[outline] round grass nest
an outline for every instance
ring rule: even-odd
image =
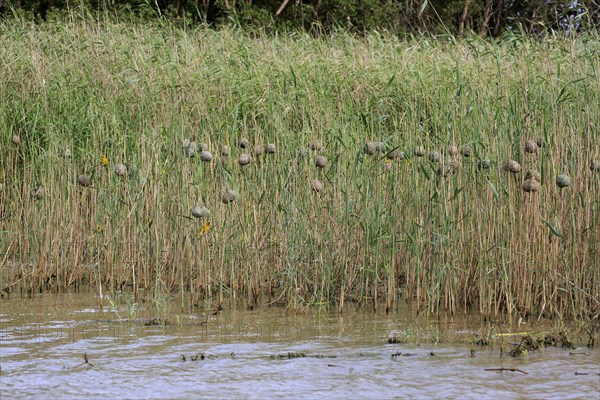
[[[571,185],[571,182],[570,177],[564,174],[560,174],[562,175],[558,175],[556,179],[556,184],[560,189],[565,188]]]
[[[423,157],[425,154],[425,148],[422,146],[416,146],[413,151],[415,156],[419,157]]]
[[[365,143],[363,150],[365,154],[370,155],[374,155],[378,151],[376,142],[372,141],[368,141],[370,142]]]
[[[314,192],[318,193],[322,191],[324,187],[323,183],[319,180],[317,179],[313,179],[311,180],[310,181],[310,186],[311,188]]]
[[[238,161],[239,165],[244,166],[245,166],[251,163],[252,159],[251,155],[247,153],[243,153],[239,155]]]
[[[480,159],[478,162],[478,169],[483,170],[489,170],[491,167],[491,160],[488,158],[483,158],[485,159]]]
[[[11,139],[13,144],[15,145],[19,145],[21,143],[21,139],[20,138],[17,134],[13,134]]]
[[[327,164],[327,158],[324,156],[320,155],[315,158],[315,165],[319,168],[325,168]]]
[[[525,192],[530,193],[535,192],[539,192],[541,188],[541,185],[539,181],[535,179],[526,179],[523,183],[522,187]]]
[[[206,150],[205,150],[201,152],[199,156],[200,160],[204,162],[210,162],[213,160],[213,156],[212,153]]]
[[[436,151],[435,151],[428,153],[428,158],[430,162],[439,162],[441,157],[441,156],[440,152]]]
[[[268,143],[266,147],[266,153],[269,154],[274,154],[276,151],[276,145],[273,143]]]
[[[457,146],[455,145],[449,145],[446,149],[445,153],[452,156],[456,156],[459,152],[459,150]]]
[[[225,145],[224,144],[221,148],[221,153],[220,151],[221,156],[225,156],[225,157],[229,156],[230,152],[230,150],[229,146]]]
[[[226,188],[228,189],[225,189],[222,195],[222,202],[225,204],[229,204],[237,200],[237,192],[230,188]]]
[[[120,163],[116,163],[113,168],[116,175],[123,177],[127,176],[127,168],[124,164]]]
[[[504,170],[513,173],[517,173],[521,171],[521,166],[517,161],[513,160],[510,160],[506,161],[503,167]]]
[[[542,148],[544,147],[548,144],[545,138],[546,137],[538,137],[536,140],[536,144],[538,148]]]
[[[525,140],[524,148],[525,152],[532,154],[534,154],[537,152],[538,148],[536,141],[532,140],[527,140],[526,142]]]
[[[246,138],[242,138],[239,142],[239,147],[243,149],[248,148],[250,145],[250,143],[248,139]]]
[[[535,170],[528,170],[526,173],[525,177],[526,181],[527,179],[531,179],[541,182],[541,175],[539,171]]]
[[[468,145],[464,145],[461,150],[461,153],[463,157],[471,157],[473,151],[472,146],[467,144]]]
[[[91,180],[89,176],[85,174],[80,174],[77,178],[77,182],[80,186],[85,187],[89,187],[91,184]]]
[[[258,144],[254,146],[253,151],[253,152],[255,156],[259,156],[263,154],[265,151],[264,147],[262,144]]]
[[[192,208],[191,213],[193,217],[198,218],[208,218],[211,214],[209,209],[203,205],[199,204]]]
[[[320,151],[322,148],[322,143],[314,139],[310,141],[308,145],[308,148],[313,151]]]

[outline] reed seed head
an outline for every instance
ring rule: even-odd
[[[222,197],[222,202],[225,204],[229,204],[233,202],[237,199],[237,194],[233,189],[229,188],[228,188],[224,190]]]
[[[368,155],[374,155],[377,151],[377,146],[376,142],[370,141],[364,144],[364,153]]]
[[[206,150],[205,150],[201,152],[199,156],[200,160],[204,162],[210,162],[213,160],[213,156],[212,153]]]
[[[317,193],[321,192],[323,189],[323,184],[320,180],[316,179],[314,179],[310,181],[310,186],[313,191]]]
[[[463,157],[471,157],[472,153],[472,146],[467,144],[463,146],[461,152]]]
[[[239,142],[239,147],[243,149],[248,148],[249,148],[250,144],[249,140],[246,138],[242,138]]]
[[[569,176],[563,174],[558,176],[557,175],[556,182],[557,186],[562,189],[571,185],[571,182]]]
[[[221,148],[221,156],[225,156],[225,157],[229,156],[230,152],[230,150],[229,146],[225,145],[224,144]]]
[[[315,159],[315,165],[319,168],[325,168],[325,167],[327,164],[327,158],[324,156],[317,156]]]
[[[239,155],[238,161],[239,165],[244,166],[245,166],[251,163],[252,159],[251,155],[247,153],[243,153]]]
[[[478,169],[483,170],[487,170],[491,168],[491,162],[489,158],[483,158],[485,159],[480,159],[478,162]]]
[[[198,218],[208,218],[211,214],[209,209],[203,205],[201,204],[200,204],[192,208],[191,213],[193,217]]]
[[[13,134],[12,137],[12,143],[15,145],[19,145],[21,143],[21,139],[20,138],[17,134]]]
[[[525,152],[532,154],[534,154],[537,152],[538,148],[538,146],[536,142],[532,140],[527,140],[524,145],[524,148]]]
[[[541,188],[541,185],[539,181],[535,179],[526,179],[523,183],[522,187],[524,191],[528,193],[535,192],[539,192]]]
[[[114,171],[116,175],[123,177],[127,175],[127,169],[125,165],[121,163],[116,163],[114,166]]]
[[[425,148],[422,146],[418,146],[414,148],[414,155],[418,157],[421,157],[425,155]]]
[[[517,173],[521,171],[521,166],[517,161],[513,160],[510,160],[506,161],[503,167],[504,170],[513,173]]]
[[[264,147],[262,144],[258,144],[254,146],[253,152],[255,156],[259,156],[263,154],[264,152]]]
[[[322,144],[318,141],[313,139],[313,140],[310,141],[308,145],[309,149],[313,151],[320,151],[322,148]]]
[[[80,174],[77,179],[77,183],[81,186],[84,187],[89,187],[91,184],[91,180],[89,176],[85,174]]]
[[[269,143],[268,145],[267,143],[266,152],[268,154],[274,154],[276,151],[276,145],[273,143]]]
[[[526,173],[525,178],[526,180],[530,179],[535,180],[539,182],[541,182],[541,175],[539,171],[535,170],[528,170]]]
[[[437,151],[432,151],[434,152],[430,152],[428,156],[429,161],[435,163],[435,162],[439,162],[441,157],[440,153]]]

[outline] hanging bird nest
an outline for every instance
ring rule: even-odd
[[[528,193],[535,192],[539,192],[541,188],[541,185],[539,181],[535,179],[526,179],[523,183],[522,187],[524,191]]]
[[[266,152],[268,154],[274,154],[276,151],[276,145],[273,143],[269,143],[268,145],[267,143]]]
[[[464,145],[462,148],[461,152],[463,157],[470,157],[472,156],[472,152],[473,150],[471,145]]]
[[[377,146],[376,142],[372,141],[368,141],[370,142],[366,142],[363,149],[364,153],[368,155],[374,155],[377,151]]]
[[[594,172],[596,171],[600,171],[600,161],[596,160],[592,160],[590,163],[590,170]]]
[[[91,180],[89,176],[85,174],[80,174],[77,178],[77,182],[80,186],[85,187],[89,187],[91,184]]]
[[[560,189],[567,187],[571,185],[571,182],[570,177],[564,174],[560,174],[562,175],[557,176],[556,180],[556,184]]]
[[[211,152],[204,150],[206,151],[202,151],[199,156],[200,160],[204,162],[210,162],[213,160],[213,156]]]
[[[209,145],[206,143],[201,143],[200,146],[200,150],[203,151],[209,151]]]
[[[399,148],[397,148],[390,151],[386,154],[387,159],[392,160],[393,160],[399,157],[401,153],[403,154],[405,154],[401,152]]]
[[[320,180],[316,179],[312,179],[314,180],[310,180],[310,186],[313,191],[317,193],[321,192],[323,189],[323,184]]]
[[[322,144],[318,141],[313,139],[313,140],[310,141],[308,145],[308,148],[313,151],[320,151],[322,148]]]
[[[425,148],[422,146],[416,146],[413,151],[415,156],[419,157],[423,157],[425,154]]]
[[[40,200],[44,198],[45,194],[45,189],[43,186],[39,186],[32,190],[30,194],[33,199],[36,200]]]
[[[506,161],[503,167],[504,170],[513,173],[517,173],[521,171],[521,166],[517,161],[513,160],[510,160]]]
[[[229,146],[225,145],[224,144],[221,148],[221,156],[225,156],[225,157],[229,156],[230,152],[230,150]]]
[[[193,217],[198,218],[208,218],[211,214],[209,209],[203,205],[201,204],[200,204],[192,208],[191,213]]]
[[[134,177],[137,173],[137,167],[135,163],[131,162],[130,162],[126,164],[127,172],[128,177]]]
[[[526,181],[527,179],[531,179],[541,182],[541,175],[539,171],[535,170],[528,170],[526,173],[525,177]]]
[[[184,150],[188,148],[189,147],[191,143],[189,139],[185,138],[182,141],[182,147]]]
[[[264,147],[262,144],[258,144],[254,146],[253,151],[254,155],[257,156],[261,156],[264,152]]]
[[[455,145],[449,145],[446,149],[446,154],[450,155],[451,156],[456,156],[459,152],[459,150],[457,146]]]
[[[435,151],[428,153],[428,157],[429,161],[435,163],[435,162],[439,162],[441,157],[440,152],[436,151]]]
[[[444,160],[444,161],[437,171],[437,175],[441,177],[446,177],[453,174],[457,172],[460,167],[460,165],[458,161],[450,159],[451,160]]]
[[[68,159],[70,159],[72,155],[72,153],[70,149],[68,148],[66,148],[64,152],[64,157]]]
[[[239,155],[238,161],[239,165],[244,166],[245,166],[251,163],[252,159],[251,155],[247,153],[243,153]]]
[[[488,158],[483,158],[485,159],[480,159],[478,162],[478,169],[481,170],[489,170],[491,167],[491,160]]]
[[[115,174],[119,176],[124,177],[127,175],[127,168],[124,164],[120,163],[116,163],[114,166],[114,170]]]
[[[237,199],[237,193],[232,189],[229,188],[225,189],[222,195],[222,202],[225,204],[229,204],[233,202]]]
[[[248,148],[249,148],[250,144],[249,140],[246,138],[242,138],[239,142],[239,147],[243,149]]]
[[[317,156],[315,159],[315,165],[319,168],[325,168],[327,164],[327,158],[324,156]]]
[[[546,137],[538,137],[536,140],[536,144],[538,148],[542,148],[544,147],[548,144],[545,138]]]
[[[19,145],[21,143],[21,139],[20,138],[17,134],[13,134],[12,137],[12,143],[15,145]]]
[[[538,147],[537,143],[533,140],[527,140],[524,145],[524,148],[525,152],[532,154],[534,154],[537,152],[538,148]]]

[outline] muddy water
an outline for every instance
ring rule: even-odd
[[[211,311],[187,313],[168,310],[169,325],[150,325],[142,307],[123,304],[105,305],[102,310],[96,297],[79,295],[54,295],[25,300],[0,300],[0,398],[160,398],[354,398],[519,398],[596,399],[600,397],[600,351],[584,348],[584,354],[572,354],[567,350],[552,347],[516,359],[500,353],[500,347],[508,348],[518,337],[501,336],[503,341],[488,349],[468,344],[476,332],[486,328],[479,320],[426,320],[409,316],[407,311],[394,315],[374,315],[369,311],[350,311],[341,316],[332,311],[314,309],[296,314],[280,308],[265,308],[255,311],[239,311],[228,307],[214,315]],[[392,331],[408,344],[386,344]],[[528,373],[485,370],[499,368],[515,369]]]

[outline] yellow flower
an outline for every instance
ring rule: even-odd
[[[200,230],[200,235],[202,235],[208,232],[211,226],[211,222],[209,221],[207,221],[202,227]]]
[[[103,154],[101,158],[102,163],[105,167],[108,166],[109,162],[107,156]]]

